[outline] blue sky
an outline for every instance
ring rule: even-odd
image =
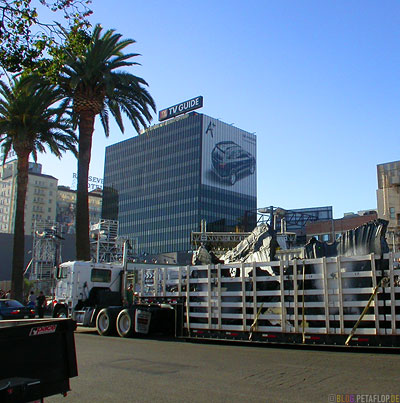
[[[204,96],[204,107],[198,111],[257,134],[257,181],[258,207],[273,206],[289,209],[333,205],[334,218],[341,218],[345,212],[376,208],[376,164],[399,160],[400,114],[400,2],[396,0],[371,1],[367,0],[301,0],[293,1],[181,0],[160,1],[119,0],[114,3],[103,0],[93,0],[92,23],[101,23],[104,28],[114,28],[126,38],[135,39],[137,43],[128,48],[129,52],[140,53],[140,65],[129,70],[146,80],[159,110],[199,95]],[[106,138],[98,121],[95,128],[90,174],[102,178],[105,147],[136,135],[127,122],[124,135],[114,124],[110,137]],[[72,186],[77,161],[71,156],[65,156],[61,161],[46,155],[39,157],[44,173],[59,177],[59,184]],[[159,122],[156,114],[153,123]]]

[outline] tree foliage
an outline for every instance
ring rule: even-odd
[[[60,158],[63,152],[69,150],[76,154],[75,144],[77,139],[72,129],[70,120],[64,117],[64,109],[58,105],[63,96],[58,88],[37,75],[31,76],[24,75],[13,79],[9,86],[0,80],[0,140],[3,156],[3,164],[12,147],[17,156],[17,192],[15,204],[14,240],[13,244],[12,297],[22,301],[23,292],[24,254],[24,224],[25,204],[28,181],[29,159],[31,155],[36,160],[37,152],[45,152],[45,146],[52,153]]]
[[[61,158],[63,152],[70,151],[77,155],[76,146],[77,138],[72,127],[72,121],[65,113],[64,105],[59,102],[65,97],[60,88],[36,74],[24,74],[13,78],[8,86],[5,82],[0,81],[0,142],[2,154],[1,164],[5,164],[9,152],[13,149],[17,155],[21,151],[31,156],[36,162],[38,153],[45,153],[47,147],[56,157]]]
[[[92,0],[39,0],[35,1],[29,0],[0,0],[0,67],[5,72],[15,73],[24,70],[31,70],[38,69],[50,74],[58,69],[63,62],[64,50],[72,47],[81,46],[87,39],[86,31],[90,26],[88,19],[92,12],[88,7]],[[45,8],[56,14],[64,20],[64,24],[57,22],[47,22],[44,17]],[[42,16],[39,15],[42,10]]]
[[[136,41],[130,39],[122,39],[122,35],[110,30],[103,32],[101,25],[96,25],[91,36],[89,43],[82,53],[67,52],[68,56],[62,69],[58,82],[67,97],[72,104],[73,114],[78,123],[79,134],[78,179],[76,215],[76,248],[78,260],[90,260],[88,193],[88,176],[95,119],[98,114],[107,137],[110,133],[109,124],[109,114],[114,118],[122,132],[124,131],[122,115],[126,116],[138,133],[152,121],[151,111],[156,111],[156,104],[147,89],[148,84],[145,80],[135,75],[120,70],[121,68],[134,66],[139,64],[132,59],[139,55],[135,53],[124,53],[125,49]]]

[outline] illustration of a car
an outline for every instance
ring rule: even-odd
[[[216,144],[211,154],[212,164],[214,172],[221,178],[227,180],[231,185],[235,184],[239,177],[245,174],[252,174],[255,172],[256,162],[255,158],[241,147],[232,141],[223,141]]]

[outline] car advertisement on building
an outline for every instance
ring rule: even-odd
[[[256,136],[232,125],[227,124],[216,119],[203,115],[202,152],[202,184],[224,189],[252,196],[256,196]]]

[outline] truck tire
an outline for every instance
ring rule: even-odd
[[[56,306],[53,312],[53,318],[68,318],[68,311],[66,307],[62,306]]]
[[[117,319],[116,324],[117,331],[120,337],[132,337],[134,333],[134,328],[135,326],[134,321],[134,317],[133,313],[129,310],[127,309],[123,309],[118,315]]]
[[[101,309],[97,316],[96,321],[96,327],[98,334],[103,336],[107,336],[115,334],[116,328],[116,319],[117,315],[115,311],[108,308],[105,308]]]

